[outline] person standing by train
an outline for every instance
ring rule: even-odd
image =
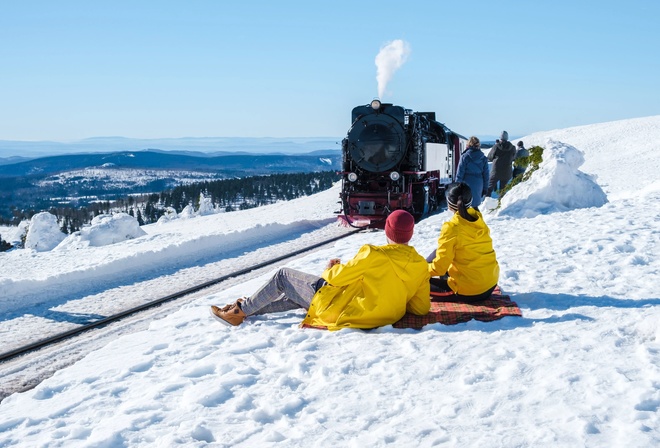
[[[386,218],[385,233],[388,244],[383,246],[363,245],[354,258],[343,264],[337,259],[331,259],[320,277],[288,268],[280,268],[273,277],[253,295],[222,307],[211,306],[211,315],[225,325],[239,326],[248,316],[305,308],[308,312],[300,326],[325,327],[332,331],[347,328],[372,328],[393,324],[402,318],[407,311],[417,315],[426,315],[430,309],[430,287],[427,261],[408,243],[414,234],[414,217],[405,210],[396,210]]]
[[[469,185],[461,182],[449,186],[446,195],[449,210],[453,212],[451,219],[442,225],[437,248],[427,259],[429,265],[430,281],[436,291],[452,291],[456,299],[465,302],[472,302],[488,299],[497,285],[499,277],[499,267],[488,227],[479,211],[471,207],[473,198]]]
[[[457,171],[456,182],[464,182],[470,186],[472,192],[476,192],[472,200],[472,207],[478,209],[483,197],[487,195],[487,191],[489,179],[489,173],[488,160],[481,150],[479,139],[475,135],[469,138],[467,149],[461,155]]]
[[[514,160],[514,164],[512,177],[514,178],[519,175],[524,173],[527,167],[527,164],[521,164],[523,162],[515,162],[522,158],[529,157],[529,152],[524,146],[523,141],[518,141],[517,145],[516,154]],[[515,166],[516,163],[518,163],[518,166]]]
[[[504,130],[501,134],[501,141],[492,147],[488,155],[488,159],[492,164],[487,192],[487,196],[491,196],[492,192],[503,188],[512,178],[512,165],[516,152],[516,148],[508,140],[508,132]]]

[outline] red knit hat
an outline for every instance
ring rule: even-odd
[[[389,215],[386,220],[385,229],[386,236],[392,241],[399,244],[403,244],[409,242],[413,235],[414,227],[414,218],[410,213],[404,210],[396,210]]]

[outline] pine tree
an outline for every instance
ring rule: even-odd
[[[0,252],[3,252],[8,250],[13,247],[12,245],[3,239],[2,238],[0,234]]]

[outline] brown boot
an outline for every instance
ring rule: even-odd
[[[227,312],[228,311],[235,306],[236,306],[237,303],[241,304],[245,299],[246,298],[241,298],[237,300],[237,302],[225,305],[224,307],[220,308],[216,306],[213,306],[210,308],[214,309],[219,310],[223,312]]]
[[[246,316],[238,304],[243,301],[240,298],[236,303],[227,305],[222,308],[220,308],[214,305],[212,306],[210,311],[212,316],[217,320],[225,325],[238,326],[245,320]]]

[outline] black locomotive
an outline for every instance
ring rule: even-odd
[[[383,227],[387,215],[398,208],[411,212],[418,221],[440,205],[446,186],[454,181],[460,155],[467,143],[466,138],[452,131],[443,124],[435,120],[435,112],[417,112],[390,104],[384,104],[374,99],[370,104],[355,107],[352,112],[352,125],[342,143],[343,156],[341,201],[342,207],[340,218],[355,226]]]

